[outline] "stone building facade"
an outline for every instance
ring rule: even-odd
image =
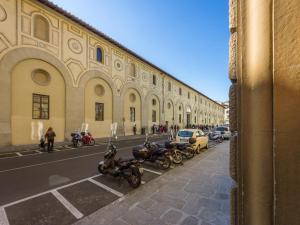
[[[232,190],[231,202],[232,210],[232,225],[298,225],[300,220],[300,139],[299,118],[300,110],[300,19],[299,15],[300,5],[300,0],[230,0],[230,50],[229,77],[232,82],[230,89],[230,127],[236,136],[231,139],[230,154],[230,174],[237,184]]]
[[[102,33],[58,7],[45,0],[12,0],[8,1],[0,0],[0,7],[0,145],[15,145],[35,143],[48,126],[52,126],[57,134],[57,141],[62,141],[70,137],[70,133],[78,129],[88,129],[96,137],[108,136],[111,122],[118,122],[120,134],[132,134],[134,124],[137,128],[137,133],[141,133],[141,127],[148,131],[153,124],[176,124],[183,128],[186,124],[200,124],[215,125],[223,123],[223,107],[213,100],[187,85]]]

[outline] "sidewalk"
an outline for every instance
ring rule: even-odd
[[[173,169],[136,190],[131,194],[127,195],[123,201],[114,203],[103,208],[77,222],[73,225],[176,225],[230,225],[230,191],[233,184],[229,174],[229,142],[224,142],[202,153],[191,160],[185,162],[183,166],[179,166]]]
[[[29,151],[39,150],[39,146],[37,145],[40,143],[38,143],[34,145],[28,145],[10,146],[6,146],[0,147],[0,154],[3,154],[16,152]],[[118,137],[117,141],[132,140],[140,139],[144,139],[145,137],[145,135],[129,135],[127,136],[118,136]],[[71,141],[67,141],[63,142],[55,142],[54,147],[55,148],[62,146],[69,145],[71,145]],[[102,137],[104,138],[99,138],[95,139],[96,141],[96,143],[107,143],[109,139],[109,137]],[[168,134],[156,134],[152,135],[153,134],[149,135],[150,138],[162,136],[166,135]]]

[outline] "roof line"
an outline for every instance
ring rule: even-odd
[[[224,107],[216,101],[207,96],[194,88],[175,77],[157,66],[152,63],[139,55],[126,47],[113,39],[107,35],[100,31],[95,28],[74,15],[48,0],[37,0],[37,1],[68,18],[73,21],[79,24],[90,31],[110,42],[117,46],[123,50],[131,54],[142,61],[158,70],[164,74],[165,74],[178,82],[191,89],[201,95],[207,98],[220,106]]]

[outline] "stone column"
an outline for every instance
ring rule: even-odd
[[[232,190],[232,224],[251,225],[269,225],[273,224],[273,116],[273,53],[272,49],[273,45],[272,34],[272,0],[248,0],[242,1],[230,0],[230,29],[231,33],[230,50],[231,50],[229,71],[231,80],[233,84],[230,91],[230,118],[231,128],[237,135],[231,141],[231,157],[230,174],[237,183],[237,188]]]

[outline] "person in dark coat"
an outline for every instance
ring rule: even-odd
[[[52,151],[53,151],[54,141],[54,140],[56,136],[55,132],[54,132],[52,127],[49,127],[45,135],[45,139],[47,139],[47,147],[48,153]]]

